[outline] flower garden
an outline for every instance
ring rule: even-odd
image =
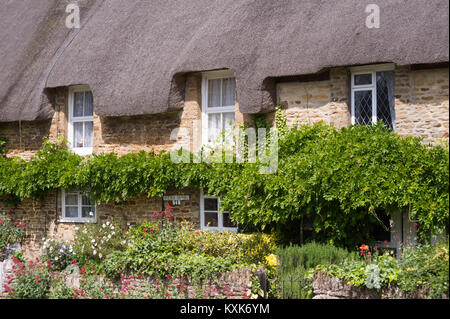
[[[214,232],[203,230],[185,220],[176,219],[171,210],[153,213],[153,218],[136,225],[121,224],[112,219],[99,223],[79,224],[73,242],[61,242],[47,237],[39,259],[26,260],[27,252],[14,252],[12,270],[4,287],[11,298],[314,298],[317,273],[340,279],[347,285],[367,289],[381,296],[405,298],[448,298],[448,282],[449,166],[448,145],[424,145],[418,137],[402,137],[380,125],[370,127],[356,126],[339,129],[320,123],[309,126],[287,127],[283,113],[279,109],[274,116],[279,138],[279,156],[278,171],[273,174],[259,174],[259,163],[173,163],[167,153],[143,152],[118,156],[112,153],[97,154],[84,158],[69,151],[64,143],[45,142],[43,149],[28,161],[0,156],[0,195],[15,205],[25,199],[40,200],[49,190],[78,188],[91,193],[97,202],[122,202],[143,194],[152,197],[162,196],[170,189],[192,187],[221,198],[221,206],[245,233]],[[405,213],[420,226],[416,243],[400,243],[399,256],[394,256],[382,245],[377,245],[372,230],[384,226],[380,220],[400,211]],[[23,240],[25,224],[10,214],[0,214],[0,257],[4,258],[8,247]],[[440,242],[430,245],[430,238],[443,230]],[[304,222],[309,224],[309,237],[303,238]],[[254,127],[268,127],[267,123],[255,120]],[[388,289],[395,289],[395,294],[385,293]]]
[[[4,284],[5,298],[18,299],[29,298],[38,299],[145,299],[208,298],[297,298],[308,299],[314,296],[314,277],[320,273],[343,280],[352,287],[362,287],[384,296],[386,289],[395,288],[397,298],[448,298],[449,264],[449,254],[448,239],[431,246],[426,244],[403,248],[401,258],[396,258],[391,251],[381,246],[371,246],[363,244],[356,250],[351,251],[331,245],[312,242],[302,245],[277,246],[277,237],[261,233],[243,234],[197,230],[190,222],[177,220],[173,215],[169,206],[166,212],[154,212],[154,219],[135,226],[121,225],[112,220],[101,223],[88,223],[76,228],[75,240],[62,242],[51,238],[45,240],[41,256],[31,260],[27,259],[20,250],[9,256],[12,263],[12,273],[7,276]],[[11,216],[1,215],[2,244],[18,242],[23,234],[23,223],[14,220]],[[225,274],[235,271],[240,276],[247,275],[248,283],[238,287],[239,279],[227,280]],[[262,291],[257,271],[265,271],[267,282],[267,291]],[[282,286],[290,282],[287,288]]]

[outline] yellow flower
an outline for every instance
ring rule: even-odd
[[[274,267],[277,266],[277,259],[276,255],[272,254],[265,256],[265,260],[267,265],[270,266]]]

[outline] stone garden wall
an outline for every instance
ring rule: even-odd
[[[313,299],[426,299],[427,295],[422,292],[418,292],[407,296],[404,292],[400,291],[398,287],[392,286],[380,289],[380,291],[367,289],[366,287],[357,287],[347,284],[345,280],[334,277],[329,277],[327,273],[319,272],[314,275],[313,282]],[[448,295],[442,297],[448,299]]]

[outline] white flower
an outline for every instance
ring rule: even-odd
[[[104,224],[102,224],[102,228],[105,228],[107,226]]]
[[[89,216],[92,216],[90,217],[94,216],[94,213],[93,212],[89,212]]]
[[[102,254],[100,252],[99,254],[99,258],[102,258]]]
[[[93,255],[96,255],[97,251],[95,250],[93,250]]]
[[[75,230],[78,231],[79,229],[78,225],[77,227],[76,225]]]
[[[93,239],[92,238],[91,243],[94,243],[95,241],[95,239]]]
[[[107,220],[106,225],[109,226],[110,224],[109,220],[108,222]]]

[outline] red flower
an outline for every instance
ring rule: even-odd
[[[153,214],[153,216],[157,217],[158,216],[158,212],[156,211],[154,211]]]
[[[76,259],[73,259],[72,262],[72,264],[76,264],[77,263]]]
[[[25,227],[25,224],[22,220],[18,225],[18,227],[22,227],[21,228]]]
[[[3,221],[0,217],[0,223],[1,225]]]
[[[93,266],[90,268],[93,270],[95,270],[95,267]]]
[[[146,232],[147,232],[147,228],[143,228],[143,231]]]

